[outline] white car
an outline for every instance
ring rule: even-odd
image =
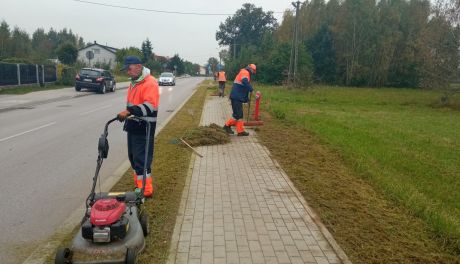
[[[159,81],[158,81],[160,86],[165,85],[170,85],[175,86],[175,77],[173,73],[169,72],[164,72],[160,74]]]

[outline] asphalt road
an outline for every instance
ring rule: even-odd
[[[116,116],[125,106],[126,89],[121,89],[111,94],[79,93],[86,96],[64,98],[60,100],[50,100],[45,103],[34,104],[34,93],[23,97],[28,99],[21,101],[18,96],[13,98],[22,104],[22,109],[0,111],[0,229],[0,263],[7,264],[21,263],[36,247],[48,239],[55,231],[57,226],[64,222],[84,201],[89,193],[97,159],[97,142],[106,121]],[[160,87],[160,100],[158,128],[190,96],[197,85],[204,78],[179,78],[175,87]],[[126,135],[122,130],[122,124],[116,121],[109,129],[109,143],[110,147],[108,159],[104,161],[100,175],[102,179],[109,178],[120,165],[127,160]],[[66,90],[47,91],[46,93],[77,93],[70,89]],[[12,97],[0,97],[0,106],[2,101],[11,100]]]

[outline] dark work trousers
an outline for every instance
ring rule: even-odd
[[[231,99],[231,104],[233,113],[232,115],[235,120],[238,120],[243,118],[243,106],[241,101]]]
[[[223,81],[219,81],[219,95],[220,97],[224,97],[225,87],[225,82]]]
[[[147,138],[146,134],[140,134],[129,132],[127,133],[128,151],[128,156],[132,167],[138,176],[143,175],[144,169],[145,151]],[[147,174],[151,173],[151,166],[153,158],[154,146],[154,138],[156,123],[153,123],[151,127],[151,135],[149,138],[148,154],[147,159],[147,164],[146,168],[147,170]]]

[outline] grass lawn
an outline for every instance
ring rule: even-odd
[[[0,95],[3,94],[17,95],[30,93],[31,92],[41,91],[48,90],[59,89],[68,87],[72,87],[68,85],[48,84],[47,84],[43,87],[38,86],[40,85],[26,86],[20,86],[12,88],[1,88],[0,86]]]
[[[319,213],[333,234],[354,262],[363,263],[416,262],[423,263],[458,263],[460,250],[460,116],[458,95],[452,98],[453,105],[449,108],[438,107],[440,94],[436,92],[407,89],[379,89],[324,87],[317,87],[304,90],[289,90],[273,86],[255,86],[263,93],[262,106],[266,125],[260,128],[260,137],[310,203]]]
[[[130,79],[126,74],[124,75],[116,75],[115,78],[117,82],[118,83],[130,81]]]

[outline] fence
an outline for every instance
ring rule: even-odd
[[[20,85],[37,84],[41,85],[48,82],[55,82],[57,79],[56,70],[56,66],[52,65],[23,64],[0,63],[0,86],[13,86]]]

